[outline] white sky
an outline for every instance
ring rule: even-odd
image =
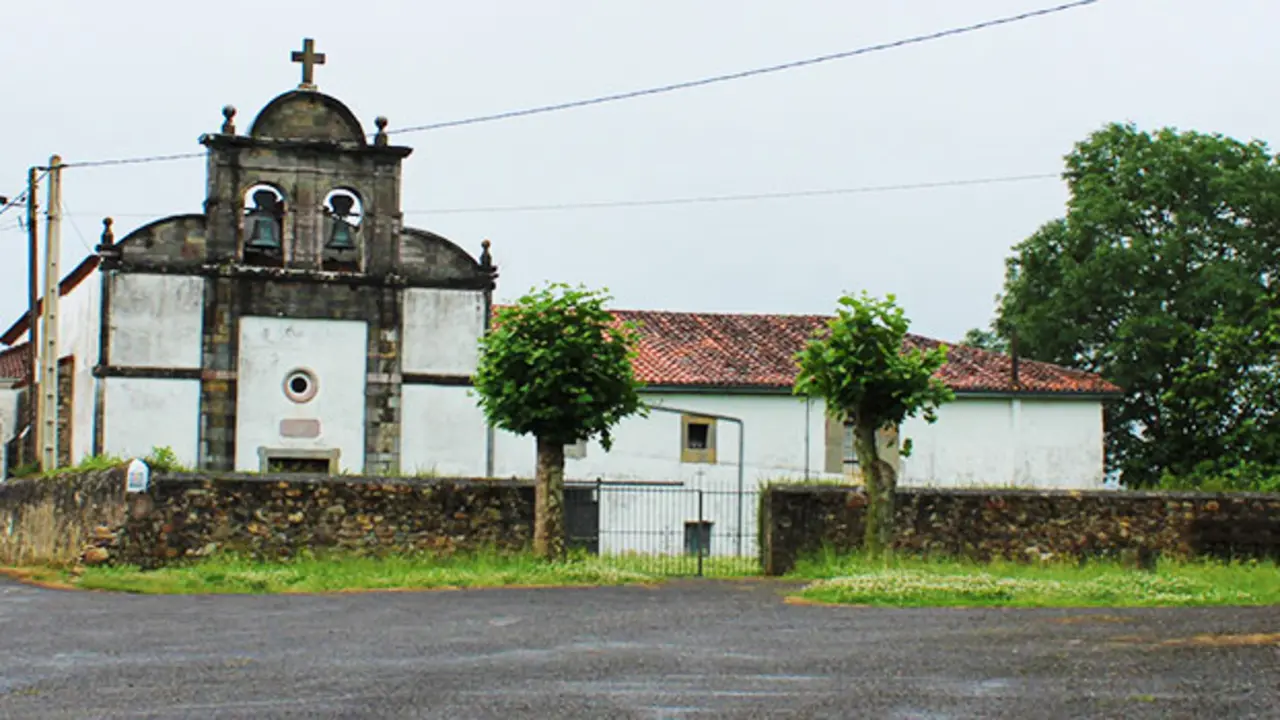
[[[724,84],[545,115],[396,136],[396,128],[613,93],[836,52],[1053,5],[1062,0],[912,0],[869,2],[798,0],[427,1],[227,0],[210,4],[153,0],[4,0],[0,20],[0,61],[4,85],[0,129],[0,194],[17,194],[29,168],[58,152],[67,161],[200,151],[198,135],[219,129],[222,104],[235,104],[242,133],[265,102],[299,82],[289,54],[311,35],[328,60],[315,74],[320,89],[346,102],[371,132],[377,114],[390,117],[394,143],[413,145],[404,180],[405,223],[439,232],[473,253],[490,237],[500,270],[498,297],[507,301],[546,279],[609,287],[619,308],[828,313],[842,291],[895,292],[920,333],[950,340],[989,320],[1011,246],[1061,212],[1066,193],[1060,180],[751,202],[525,213],[418,214],[429,209],[647,199],[899,184],[1059,172],[1070,145],[1111,120],[1219,132],[1245,139],[1280,137],[1275,42],[1280,13],[1276,0],[1101,0],[1095,5],[967,35]],[[63,271],[68,271],[96,243],[102,215],[115,215],[117,238],[154,217],[200,210],[205,186],[202,160],[66,171]],[[26,244],[14,210],[0,216],[0,326],[8,326],[26,307]]]

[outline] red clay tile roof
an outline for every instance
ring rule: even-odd
[[[815,315],[726,314],[619,310],[614,314],[621,319],[638,323],[640,330],[639,356],[635,365],[639,379],[651,386],[681,386],[787,388],[793,386],[797,372],[794,356],[828,317]],[[1011,377],[1011,357],[949,342],[948,363],[937,373],[954,391],[1115,394],[1122,390],[1099,376],[1042,362],[1019,360],[1019,385],[1015,387]],[[908,335],[909,346],[928,348],[944,343],[920,336]]]
[[[27,351],[28,343],[23,343],[0,351],[0,379],[12,380],[16,379],[21,380],[26,378],[29,365],[29,355]]]
[[[613,312],[620,319],[638,324],[640,337],[636,373],[646,385],[664,387],[791,388],[797,373],[794,356],[828,317],[816,315],[731,314],[620,310]],[[1121,393],[1121,389],[1096,375],[1037,361],[1019,360],[1019,387],[1012,385],[1011,357],[957,344],[949,344],[948,363],[937,373],[954,391],[1107,394]],[[25,378],[28,357],[25,343],[0,351],[0,378]],[[932,348],[942,342],[910,334],[907,341],[912,347]]]

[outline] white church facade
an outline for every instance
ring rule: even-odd
[[[182,463],[205,470],[431,474],[468,477],[532,477],[535,465],[534,440],[488,427],[469,385],[488,324],[498,275],[486,241],[475,256],[441,236],[401,224],[401,165],[412,149],[391,144],[380,117],[371,140],[349,108],[307,83],[268,102],[243,135],[236,130],[234,109],[226,108],[220,132],[205,135],[208,192],[202,212],[159,219],[116,239],[108,220],[97,252],[63,279],[58,317],[62,366],[59,455],[68,464],[92,455],[144,456],[157,447],[170,447]],[[847,430],[828,420],[823,403],[794,396],[795,354],[825,318],[817,316],[616,311],[619,318],[638,322],[642,340],[636,368],[652,413],[623,421],[608,454],[595,441],[568,448],[566,474],[571,480],[684,483],[685,487],[730,491],[772,481],[844,478],[855,471]],[[958,393],[933,426],[914,419],[884,438],[887,458],[902,436],[913,439],[913,455],[897,461],[903,485],[1099,488],[1104,482],[1103,405],[1120,391],[1098,376],[955,345],[940,376]],[[24,315],[0,337],[0,436],[15,468],[32,443],[22,399],[30,368],[26,343],[30,318]]]

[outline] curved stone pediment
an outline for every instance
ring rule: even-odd
[[[456,282],[464,284],[492,282],[493,268],[484,266],[461,247],[440,235],[424,230],[406,227],[402,229],[400,236],[400,266],[397,271],[411,282],[437,283],[442,282]]]
[[[277,96],[262,109],[255,119],[249,133],[250,137],[261,139],[324,141],[368,145],[361,123],[345,104],[333,97],[314,91],[293,90]]]
[[[122,261],[131,266],[165,268],[198,267],[206,261],[207,253],[206,230],[206,216],[202,214],[182,214],[159,219],[135,229],[114,245]]]

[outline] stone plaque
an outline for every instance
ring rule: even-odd
[[[135,459],[130,462],[127,469],[126,486],[126,493],[136,493],[145,492],[149,485],[150,470],[147,464],[139,459]]]
[[[288,438],[314,438],[319,437],[321,428],[319,421],[314,419],[285,419],[280,421],[280,436]]]

